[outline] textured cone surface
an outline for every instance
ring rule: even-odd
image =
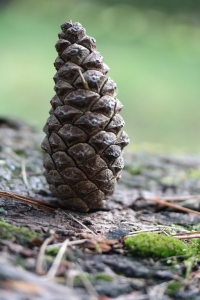
[[[116,181],[120,176],[120,172],[123,167],[122,149],[129,143],[129,138],[125,132],[119,133],[124,125],[124,120],[119,114],[123,106],[115,96],[116,85],[112,79],[106,77],[109,67],[103,62],[103,58],[96,50],[95,40],[91,37],[87,36],[85,30],[80,23],[73,23],[69,21],[61,25],[62,32],[59,35],[59,39],[55,46],[58,54],[54,64],[57,71],[54,77],[55,85],[54,89],[56,94],[51,100],[51,106],[50,115],[44,127],[44,131],[46,135],[41,147],[45,151],[44,158],[45,175],[51,191],[58,198],[60,205],[84,212],[102,207],[107,196],[114,192]]]

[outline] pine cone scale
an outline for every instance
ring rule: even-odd
[[[120,172],[123,167],[122,149],[129,143],[129,139],[125,131],[118,135],[124,124],[124,120],[119,114],[123,106],[121,102],[115,97],[116,85],[112,79],[105,77],[110,68],[103,62],[103,58],[96,50],[96,41],[91,37],[86,35],[86,32],[80,23],[73,23],[69,21],[61,25],[62,32],[59,35],[59,39],[55,46],[58,53],[58,56],[54,63],[57,72],[54,77],[55,85],[54,89],[56,94],[50,101],[52,108],[50,111],[50,115],[43,129],[46,135],[41,147],[45,151],[44,160],[45,175],[51,191],[58,199],[61,205],[66,207],[85,212],[91,209],[101,208],[104,204],[106,197],[114,192],[116,183],[116,179],[120,177]]]

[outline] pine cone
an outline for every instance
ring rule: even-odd
[[[54,89],[56,94],[51,100],[51,106],[50,115],[44,127],[44,131],[46,135],[41,147],[45,151],[44,158],[45,175],[51,191],[58,199],[59,203],[63,206],[84,212],[102,207],[107,196],[112,194],[121,170],[123,166],[122,149],[129,143],[129,139],[126,133],[124,132],[117,136],[124,124],[124,120],[119,114],[123,106],[119,100],[115,98],[116,83],[110,78],[106,78],[109,67],[103,63],[103,58],[96,50],[95,39],[87,35],[85,30],[80,23],[73,23],[69,21],[61,25],[62,32],[58,35],[59,39],[55,46],[58,54],[54,64],[57,72],[54,77],[55,85]]]

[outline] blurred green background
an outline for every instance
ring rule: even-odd
[[[200,148],[200,50],[200,0],[170,0],[166,1],[162,0],[114,1],[110,0],[75,0],[71,1],[63,0],[0,0],[0,115],[20,117],[27,120],[41,129],[46,121],[50,107],[49,101],[54,94],[53,88],[54,84],[52,78],[55,73],[53,63],[56,57],[56,52],[54,46],[57,40],[57,35],[60,30],[60,24],[69,19],[80,22],[87,30],[87,34],[93,36],[97,41],[97,49],[104,57],[104,61],[111,69],[109,74],[118,84],[118,97],[124,105],[122,115],[127,123],[125,129],[131,138],[131,146],[143,143],[163,144],[165,148],[174,147],[188,151],[199,152]]]

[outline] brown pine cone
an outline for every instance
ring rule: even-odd
[[[103,63],[103,58],[96,50],[95,39],[87,35],[85,30],[80,23],[73,23],[69,21],[61,25],[62,32],[59,35],[59,39],[55,46],[58,54],[54,64],[57,72],[54,77],[55,85],[54,89],[56,94],[51,100],[52,107],[50,111],[50,115],[44,127],[44,131],[46,135],[41,147],[45,151],[44,158],[45,175],[51,191],[58,199],[60,204],[63,206],[84,212],[102,207],[107,196],[113,193],[118,178],[123,165],[122,150],[129,142],[128,135],[124,132],[117,136],[124,124],[124,120],[119,114],[123,106],[115,96],[116,85],[111,78],[106,78],[109,67]]]

